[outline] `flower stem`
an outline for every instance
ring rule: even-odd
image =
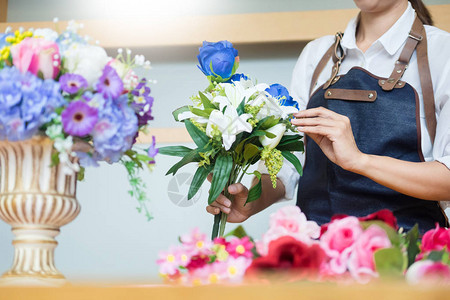
[[[223,237],[225,232],[225,228],[227,221],[228,214],[224,213],[221,214],[220,224],[219,237]]]

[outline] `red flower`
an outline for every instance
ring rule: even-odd
[[[428,231],[423,235],[421,248],[422,252],[427,252],[437,250],[435,251],[439,251],[446,247],[450,251],[450,229],[440,228],[438,224],[436,224],[436,228]]]
[[[301,279],[309,275],[313,275],[317,274],[321,265],[325,258],[325,254],[318,244],[308,245],[289,236],[283,236],[269,243],[268,255],[254,259],[246,274],[252,277],[261,278],[261,275],[268,275],[272,271],[277,271],[277,278],[279,275],[279,271],[284,271],[289,273],[289,279],[292,280]]]
[[[210,260],[210,259],[208,256],[204,255],[199,255],[191,257],[191,259],[189,263],[186,267],[189,271],[193,271],[192,270],[204,267]]]
[[[368,215],[364,217],[358,217],[359,222],[368,221],[376,221],[374,220],[382,221],[396,230],[398,229],[398,226],[396,218],[392,212],[387,209],[383,209]],[[321,227],[321,235],[325,232],[327,231],[328,227],[329,224],[335,220],[342,219],[348,216],[349,215],[341,214],[335,214],[331,219],[330,223],[323,224]]]

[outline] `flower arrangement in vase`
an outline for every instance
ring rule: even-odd
[[[59,232],[59,227],[73,220],[79,212],[80,207],[76,199],[76,179],[83,179],[85,166],[98,166],[98,162],[121,163],[126,167],[131,185],[130,195],[139,201],[139,209],[150,219],[151,215],[145,205],[147,198],[144,190],[145,186],[138,175],[138,169],[153,165],[156,152],[155,140],[148,150],[133,149],[138,134],[145,131],[149,121],[153,119],[152,112],[153,98],[150,94],[149,81],[136,75],[134,68],[150,68],[150,63],[141,55],[131,56],[131,51],[119,50],[116,58],[110,58],[102,47],[89,43],[89,39],[78,34],[81,25],[71,22],[62,34],[47,28],[24,31],[8,31],[0,36],[0,163],[1,170],[0,185],[0,217],[12,226],[14,235],[15,257],[13,267],[3,276],[8,278],[25,277],[63,279],[61,273],[54,267],[53,253],[57,243],[54,238]]]

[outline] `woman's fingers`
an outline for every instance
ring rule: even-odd
[[[241,194],[246,195],[248,194],[248,190],[244,185],[240,183],[235,183],[237,184],[233,184],[228,187],[228,192],[233,195],[236,195]]]
[[[328,118],[318,117],[314,117],[316,118],[306,118],[292,119],[291,122],[294,126],[318,126],[318,125],[331,127],[336,126],[338,121],[333,120]]]
[[[216,215],[220,213],[220,209],[216,207],[211,206],[207,206],[206,209],[207,212],[211,214]]]
[[[315,108],[304,110],[294,114],[295,118],[311,118],[318,117],[334,119],[339,119],[340,115],[330,110],[323,107],[319,107]]]

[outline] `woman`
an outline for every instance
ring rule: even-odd
[[[297,204],[309,218],[321,224],[328,222],[333,214],[344,214],[362,216],[384,208],[392,210],[398,219],[399,225],[408,230],[417,222],[423,231],[434,227],[437,222],[441,226],[447,226],[447,220],[438,202],[450,199],[450,89],[447,85],[450,81],[450,34],[431,26],[432,22],[429,12],[420,0],[354,0],[361,11],[357,18],[350,22],[343,35],[327,36],[309,43],[302,52],[293,73],[291,92],[300,103],[301,110],[291,122],[306,134],[306,158],[304,173],[299,182]],[[229,214],[228,222],[241,222],[282,198],[292,199],[298,178],[294,170],[287,165],[280,173],[277,188],[272,190],[268,176],[263,179],[263,193],[260,200],[244,205],[247,195],[247,188],[240,184],[230,186],[229,192],[235,196],[233,202],[221,195],[206,211],[216,215],[220,210]]]

